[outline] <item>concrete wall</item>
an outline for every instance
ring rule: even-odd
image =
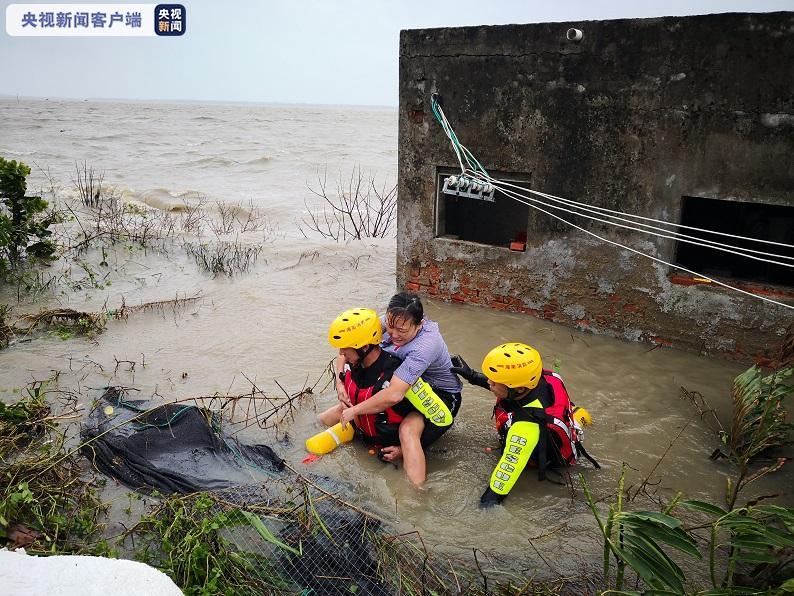
[[[538,190],[612,209],[678,222],[683,195],[794,206],[794,13],[766,13],[402,31],[400,42],[398,284],[426,295],[526,313],[600,333],[748,361],[769,354],[778,345],[794,311],[697,281],[666,266],[602,242],[530,209],[526,252],[435,237],[436,181],[439,169],[458,167],[451,146],[430,111],[430,93],[441,93],[445,111],[460,139],[490,171],[508,172],[529,181]],[[575,220],[585,228],[665,260],[674,260],[674,242]],[[742,284],[746,288],[794,305],[794,287]],[[582,42],[567,41],[565,32],[574,26],[585,32]]]

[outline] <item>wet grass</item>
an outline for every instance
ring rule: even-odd
[[[187,255],[191,257],[199,268],[215,277],[222,275],[233,277],[244,273],[254,266],[262,250],[263,246],[247,245],[237,241],[227,241],[218,240],[210,242],[184,242],[183,247]]]
[[[220,594],[229,595],[278,592],[289,589],[292,584],[277,573],[268,558],[258,554],[237,549],[226,533],[233,527],[250,524],[246,511],[239,508],[219,509],[213,497],[207,493],[167,497],[141,520],[127,536],[138,536],[136,559],[154,566],[170,576],[185,594]]]
[[[47,399],[47,382],[35,382],[26,388],[26,396],[12,405],[0,405],[0,546],[23,547],[31,554],[109,554],[110,550],[101,538],[102,520],[107,507],[99,497],[99,488],[92,473],[87,471],[76,458],[70,456],[65,447],[65,434],[58,425],[63,421],[74,419],[74,403],[68,404],[60,414],[53,414]]]

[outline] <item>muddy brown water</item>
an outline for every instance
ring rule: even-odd
[[[98,337],[62,340],[51,333],[36,333],[0,351],[0,399],[7,403],[17,398],[13,389],[60,371],[60,386],[79,389],[85,410],[108,383],[138,388],[142,397],[161,401],[250,390],[249,378],[269,394],[280,394],[279,384],[291,393],[319,378],[334,353],[326,341],[327,326],[340,311],[356,305],[382,309],[395,290],[395,239],[342,242],[302,238],[294,222],[301,217],[306,181],[324,164],[336,169],[355,161],[391,174],[396,164],[396,119],[393,111],[235,106],[148,106],[184,120],[186,134],[147,145],[147,119],[137,116],[135,104],[0,104],[7,118],[3,150],[12,157],[51,163],[67,197],[73,159],[111,159],[109,182],[119,186],[128,198],[162,209],[178,202],[185,190],[205,192],[210,200],[242,201],[249,197],[268,211],[273,227],[240,238],[263,247],[257,264],[243,276],[212,278],[197,268],[175,242],[166,254],[118,246],[103,255],[96,250],[80,256],[111,285],[75,289],[62,284],[40,296],[17,295],[17,287],[0,286],[0,303],[12,304],[16,315],[58,305],[94,312],[151,301],[200,294],[200,299],[177,312],[137,312],[124,321],[111,321]],[[585,333],[522,315],[425,300],[426,314],[439,323],[450,350],[477,366],[489,348],[506,341],[525,341],[539,349],[548,367],[556,362],[574,401],[590,410],[595,423],[586,429],[586,447],[604,468],[598,472],[585,463],[571,472],[583,472],[597,498],[607,498],[615,489],[623,461],[630,466],[626,483],[636,485],[665,456],[653,473],[651,491],[667,500],[680,490],[686,497],[722,502],[730,465],[707,459],[720,442],[679,393],[682,386],[702,393],[728,424],[732,379],[746,368],[730,362]],[[429,544],[446,553],[470,553],[472,547],[514,558],[536,560],[526,540],[542,536],[534,545],[566,555],[555,559],[563,572],[576,571],[581,556],[597,562],[600,550],[596,526],[579,490],[538,481],[532,471],[525,473],[503,506],[481,511],[476,505],[498,456],[484,449],[498,445],[491,418],[493,399],[485,390],[465,386],[461,412],[452,430],[429,451],[426,490],[412,490],[400,469],[376,460],[359,444],[346,445],[311,465],[303,465],[303,440],[319,430],[314,412],[335,403],[334,391],[322,391],[304,405],[286,430],[289,442],[252,428],[244,434],[248,440],[269,443],[297,470],[339,481],[347,498],[391,520],[398,531],[418,529]],[[792,465],[751,485],[744,496],[780,494],[779,502],[791,505]],[[74,280],[81,275],[75,262],[53,264],[53,275],[71,266]],[[98,121],[93,134],[80,119],[87,109]],[[109,498],[126,505],[125,490],[110,487]],[[334,136],[340,121],[353,128],[349,135]],[[249,127],[231,126],[243,112]],[[32,175],[31,188],[45,184],[41,175]],[[123,187],[127,179],[134,179],[136,188]],[[105,128],[116,132],[100,139]],[[217,159],[231,154],[230,164]]]
[[[123,292],[129,304],[200,290],[202,298],[179,313],[136,313],[125,321],[110,321],[106,331],[94,339],[75,338],[65,341],[48,334],[17,343],[0,353],[0,386],[4,402],[14,398],[10,389],[61,370],[60,386],[81,388],[85,407],[107,383],[136,387],[143,398],[156,394],[155,401],[249,390],[244,374],[269,394],[281,393],[275,380],[291,393],[320,377],[333,352],[326,342],[327,325],[340,310],[354,304],[382,308],[393,291],[394,241],[366,241],[345,246],[320,242],[271,247],[251,273],[234,280],[212,279],[191,269],[188,260],[154,255],[143,258],[148,268],[162,272],[156,283],[127,289],[120,273],[111,297],[97,291],[50,300],[94,311]],[[592,413],[595,423],[586,429],[586,446],[604,467],[598,472],[585,463],[572,470],[582,471],[598,498],[614,491],[622,462],[629,464],[627,484],[637,484],[668,450],[652,477],[652,491],[667,500],[680,490],[688,497],[722,502],[729,465],[707,459],[719,441],[679,394],[681,386],[703,393],[727,424],[731,381],[744,368],[736,364],[584,333],[527,316],[425,300],[427,316],[439,322],[450,349],[476,364],[492,346],[505,341],[525,341],[537,347],[549,365],[556,361],[573,399]],[[538,481],[533,471],[526,472],[503,506],[483,511],[476,506],[498,455],[484,450],[498,445],[491,418],[493,398],[483,389],[465,386],[462,409],[453,429],[429,451],[426,490],[412,490],[401,469],[379,462],[361,444],[346,445],[311,465],[303,465],[303,439],[320,430],[314,412],[335,403],[334,391],[325,390],[304,405],[286,429],[290,442],[279,441],[270,433],[248,429],[246,440],[269,443],[297,470],[341,482],[345,497],[391,520],[400,531],[418,529],[430,544],[448,553],[464,553],[474,547],[510,557],[527,550],[527,539],[558,530],[537,544],[562,546],[563,552],[597,556],[599,547],[594,522],[580,490]],[[786,468],[752,486],[747,495],[783,493],[782,502],[790,503],[791,468]],[[298,262],[306,250],[317,251],[318,256]],[[110,497],[124,503],[122,489]]]

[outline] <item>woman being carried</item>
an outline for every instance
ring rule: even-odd
[[[402,362],[392,375],[389,385],[364,402],[353,405],[342,381],[337,381],[337,393],[342,406],[339,418],[343,426],[359,415],[383,412],[399,403],[406,397],[413,408],[399,423],[399,444],[382,448],[382,458],[387,461],[395,461],[402,458],[407,476],[414,485],[420,486],[426,481],[426,463],[424,449],[435,441],[449,429],[461,405],[461,382],[450,370],[452,365],[449,352],[437,324],[424,316],[422,303],[416,293],[402,292],[392,297],[388,305],[381,347],[387,352],[400,358]],[[340,357],[337,361],[337,372],[341,372],[345,361]]]

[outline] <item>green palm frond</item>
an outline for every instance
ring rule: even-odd
[[[730,457],[740,464],[747,461],[771,448],[784,446],[791,443],[791,435],[794,425],[786,421],[786,412],[783,406],[783,401],[794,392],[794,386],[787,382],[794,372],[794,368],[789,367],[763,377],[761,371],[756,365],[735,378],[733,389],[733,411],[731,427],[728,433],[723,436],[723,441],[730,450]]]

